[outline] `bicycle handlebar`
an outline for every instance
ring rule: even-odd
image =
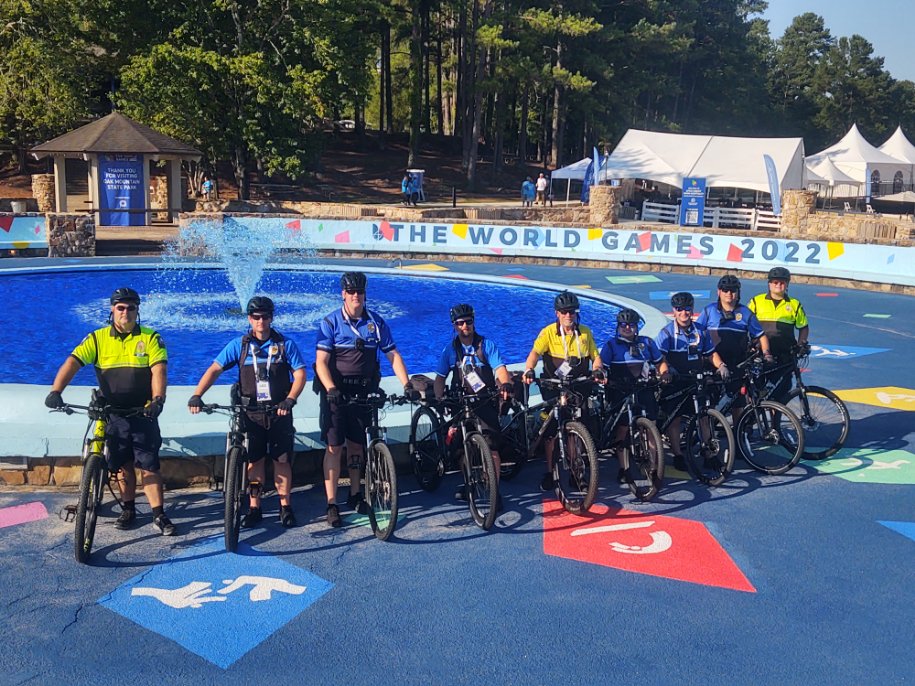
[[[94,413],[100,415],[108,416],[113,415],[124,417],[130,417],[140,415],[145,411],[146,407],[138,407],[122,408],[106,405],[87,405],[89,406],[70,404],[65,404],[58,408],[51,409],[50,412],[61,412],[70,415],[76,413],[90,415]]]

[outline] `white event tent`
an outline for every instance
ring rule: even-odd
[[[665,133],[629,129],[610,156],[604,176],[609,179],[640,178],[668,184],[680,188],[685,177],[705,177],[707,187],[743,188],[769,193],[768,176],[763,156],[767,154],[773,159],[781,189],[799,189],[804,187],[804,147],[802,138],[753,138]]]
[[[583,159],[551,172],[550,177],[550,194],[552,195],[552,190],[553,182],[558,179],[560,180],[564,179],[567,181],[566,198],[568,202],[570,195],[571,180],[584,181],[588,167],[591,163],[591,157],[585,157]]]
[[[853,178],[838,168],[829,157],[825,157],[818,162],[814,164],[807,162],[806,167],[807,183],[833,187],[840,184],[858,186],[858,182]]]
[[[816,168],[826,157],[840,170],[855,180],[855,186],[837,183],[835,187],[835,196],[858,196],[860,184],[865,184],[865,195],[871,195],[871,190],[879,189],[871,184],[878,183],[893,183],[899,174],[899,182],[907,185],[912,183],[912,164],[887,153],[868,143],[860,133],[857,127],[854,123],[848,133],[836,144],[814,155],[807,157],[805,161],[809,167]]]

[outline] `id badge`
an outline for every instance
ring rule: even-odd
[[[258,402],[270,402],[271,400],[270,386],[269,381],[257,381],[256,390],[256,398]]]
[[[471,371],[465,375],[465,379],[469,384],[474,393],[477,393],[481,390],[486,386],[485,382],[482,380],[476,371]]]
[[[572,367],[567,359],[557,368],[555,373],[558,378],[564,378],[568,376],[572,371]]]

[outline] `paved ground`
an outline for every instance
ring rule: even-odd
[[[854,419],[847,451],[823,464],[806,463],[783,477],[762,477],[740,465],[732,480],[712,491],[672,475],[656,502],[638,505],[612,481],[610,461],[602,473],[599,506],[586,518],[565,516],[537,489],[542,465],[531,464],[513,481],[502,484],[507,509],[487,535],[474,528],[464,507],[452,499],[455,476],[432,495],[417,490],[410,475],[401,476],[403,518],[392,542],[380,543],[358,520],[337,531],[324,527],[322,497],[311,487],[298,488],[293,501],[303,526],[283,531],[271,514],[261,528],[243,534],[242,555],[227,555],[221,550],[221,497],[209,492],[168,493],[168,510],[180,528],[176,539],[155,537],[142,503],[141,527],[131,532],[114,531],[112,514],[101,522],[90,567],[73,562],[71,525],[56,516],[74,493],[0,491],[1,684],[118,683],[144,684],[365,683],[421,684],[692,683],[838,684],[909,683],[915,680],[915,592],[912,587],[915,564],[915,376],[908,357],[915,340],[915,298],[816,286],[793,286],[811,316],[812,342],[818,346],[808,380],[844,392]],[[716,278],[515,265],[446,263],[451,268],[600,288],[662,306],[671,290],[713,291]],[[762,289],[762,282],[744,282],[747,296]]]

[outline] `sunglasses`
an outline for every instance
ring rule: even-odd
[[[267,320],[271,320],[273,317],[273,315],[267,314],[255,314],[257,313],[249,315],[251,319],[256,321]]]
[[[363,294],[365,293],[365,289],[345,289],[345,292],[350,295],[359,294]]]
[[[692,307],[674,307],[673,309],[678,312],[683,311],[690,312],[694,311]]]
[[[561,309],[557,311],[563,315],[567,315],[574,314],[578,311],[574,309]]]
[[[617,324],[622,328],[625,328],[630,329],[637,328],[637,324],[633,323],[625,322],[621,322]]]
[[[738,291],[738,289],[734,288],[723,288],[719,289],[722,292],[729,293],[733,293]]]
[[[134,312],[138,309],[137,305],[117,305],[113,308],[119,312]]]
[[[465,319],[458,319],[454,320],[454,324],[459,327],[472,325],[474,322],[474,318],[469,318]]]

